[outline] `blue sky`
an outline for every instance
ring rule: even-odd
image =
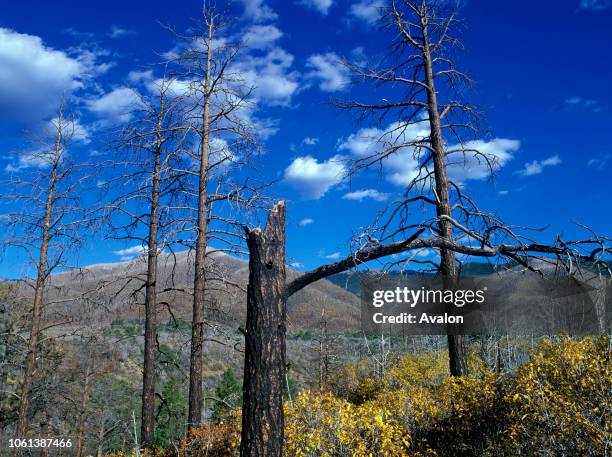
[[[551,240],[559,232],[574,238],[584,235],[571,224],[577,220],[602,233],[611,233],[610,172],[612,165],[612,61],[609,57],[612,40],[612,0],[591,0],[489,2],[469,0],[461,11],[467,25],[461,34],[466,49],[457,58],[477,83],[469,98],[484,112],[482,141],[503,159],[494,182],[483,178],[478,170],[466,170],[464,185],[483,207],[498,214],[506,221],[521,225],[552,227],[538,237]],[[339,180],[339,165],[333,158],[355,155],[364,144],[364,129],[383,129],[388,126],[357,121],[329,106],[330,99],[367,95],[367,89],[347,87],[347,75],[337,63],[338,57],[378,56],[388,42],[375,25],[378,10],[367,0],[317,0],[285,1],[244,0],[234,2],[229,9],[239,17],[234,29],[250,43],[242,62],[254,75],[257,112],[267,151],[259,167],[265,178],[278,180],[272,193],[289,201],[288,256],[297,268],[308,269],[347,253],[352,232],[370,223],[378,211],[402,192],[402,177],[408,172],[405,163],[390,164],[382,173],[365,171],[348,182]],[[50,117],[60,95],[66,92],[78,113],[82,139],[76,150],[85,155],[99,148],[98,136],[105,125],[119,121],[124,108],[161,55],[177,44],[161,23],[183,30],[192,25],[200,7],[198,1],[112,0],[99,4],[72,1],[38,2],[26,0],[4,4],[0,24],[0,175],[26,173],[33,164],[19,161],[15,152],[29,148],[23,132],[39,130]],[[122,251],[134,246],[96,239],[88,241],[78,260],[82,264],[118,261]],[[6,252],[0,263],[0,277],[15,277],[22,271],[18,254]]]

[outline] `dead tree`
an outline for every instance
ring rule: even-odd
[[[494,244],[479,238],[483,243],[476,247],[438,236],[422,237],[425,227],[416,228],[412,234],[403,240],[365,247],[336,262],[321,266],[286,283],[285,248],[285,203],[281,202],[271,208],[265,229],[246,229],[250,252],[247,303],[247,319],[245,335],[245,355],[242,414],[241,457],[282,456],[284,439],[283,382],[286,371],[286,302],[290,296],[314,282],[374,260],[395,254],[427,248],[443,249],[482,258],[494,258],[500,256],[517,259],[524,264],[532,256],[551,256],[558,259],[569,259],[573,262],[586,262],[599,265],[602,256],[610,251],[610,239],[602,238],[564,242],[560,240],[554,245],[532,243],[520,244]]]
[[[146,275],[124,279],[138,282],[132,295],[138,294],[144,288],[145,321],[141,433],[142,445],[146,448],[153,446],[155,434],[155,407],[156,351],[158,300],[158,258],[160,253],[174,245],[182,230],[185,207],[183,191],[184,165],[186,157],[183,150],[185,133],[181,118],[181,100],[172,90],[173,80],[164,78],[153,83],[153,96],[142,96],[133,114],[136,119],[123,129],[115,142],[120,153],[128,152],[126,160],[111,160],[111,166],[122,171],[104,184],[104,188],[114,193],[118,189],[122,189],[111,203],[104,205],[107,218],[111,222],[109,238],[139,242],[146,260]]]
[[[286,300],[284,288],[286,275],[285,256],[285,206],[282,202],[271,209],[265,229],[247,230],[247,241],[250,253],[249,264],[249,280],[247,292],[247,318],[245,336],[245,353],[243,387],[242,437],[240,451],[240,456],[265,456],[282,454],[284,426],[283,403],[286,362]]]
[[[39,147],[20,156],[19,163],[12,172],[14,176],[6,185],[14,188],[14,193],[0,196],[1,200],[8,201],[11,205],[2,222],[8,226],[5,232],[6,239],[1,243],[4,248],[24,251],[29,259],[36,267],[36,279],[27,282],[33,289],[32,315],[22,385],[16,436],[25,437],[28,429],[33,380],[36,369],[40,334],[43,329],[42,320],[46,288],[50,274],[60,268],[69,267],[72,256],[79,247],[84,236],[81,230],[89,220],[88,215],[78,204],[87,178],[84,164],[77,165],[68,151],[71,141],[77,132],[77,126],[73,119],[66,114],[63,101],[55,118],[48,123],[49,131],[39,142]]]
[[[207,293],[206,262],[210,239],[215,240],[224,246],[221,250],[229,252],[243,252],[243,234],[239,233],[241,226],[234,224],[235,219],[217,208],[224,203],[244,209],[252,205],[258,198],[258,191],[247,181],[240,183],[233,181],[229,171],[246,164],[255,146],[253,126],[245,114],[249,109],[251,88],[245,85],[242,75],[233,66],[241,45],[221,39],[225,24],[223,16],[205,1],[200,26],[193,36],[179,36],[186,45],[174,62],[177,66],[176,74],[186,86],[184,101],[189,115],[186,125],[196,145],[194,159],[198,164],[198,171],[189,172],[195,180],[193,209],[196,222],[192,246],[195,251],[195,260],[190,367],[188,425],[190,429],[201,422],[203,398],[202,392],[205,303]]]
[[[358,112],[360,117],[372,115],[382,119],[393,115],[395,124],[378,139],[378,150],[356,161],[355,170],[382,163],[391,156],[408,149],[414,151],[413,158],[419,162],[419,173],[409,185],[406,194],[416,189],[425,191],[416,201],[425,202],[434,207],[437,218],[434,229],[445,240],[452,241],[454,236],[453,226],[448,219],[452,213],[452,189],[458,184],[452,182],[448,175],[447,164],[450,153],[447,143],[451,139],[462,145],[465,132],[472,134],[475,128],[473,107],[460,101],[460,87],[469,81],[468,76],[456,69],[451,52],[460,44],[452,35],[457,24],[456,11],[449,9],[450,2],[439,2],[427,0],[391,0],[385,10],[385,24],[392,37],[391,51],[382,65],[372,66],[368,64],[348,65],[357,79],[373,84],[378,90],[393,87],[395,93],[401,94],[398,99],[372,102],[345,101],[337,103],[338,107]],[[466,375],[467,368],[463,337],[459,335],[448,335],[450,373],[454,376]],[[457,263],[454,252],[442,248],[438,270],[443,277],[446,288],[454,288],[458,278]],[[460,152],[472,154],[493,167],[494,158],[462,146]],[[414,127],[427,130],[426,134],[410,139],[410,132]]]

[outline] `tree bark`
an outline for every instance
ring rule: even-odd
[[[449,242],[453,242],[453,230],[451,222],[442,216],[451,217],[451,211],[445,147],[442,132],[441,122],[433,73],[433,66],[428,35],[427,15],[422,15],[421,20],[421,30],[423,38],[422,57],[425,73],[425,81],[427,88],[427,106],[429,120],[431,148],[433,157],[436,197],[436,210],[439,220],[438,225],[441,237]],[[447,335],[448,343],[449,365],[451,376],[463,376],[467,374],[467,365],[463,339],[463,335],[452,335]],[[455,289],[458,277],[455,254],[452,250],[442,248],[440,252],[441,261],[440,268],[446,289]]]
[[[157,315],[156,285],[157,277],[158,243],[159,212],[161,155],[161,146],[159,143],[155,152],[152,186],[147,258],[148,262],[147,269],[147,279],[145,291],[145,328],[144,351],[142,406],[141,438],[143,447],[148,448],[154,446],[155,434],[155,405],[156,349]]]
[[[205,89],[204,98],[204,107],[202,115],[202,127],[201,131],[199,184],[195,263],[193,312],[192,317],[192,333],[191,342],[188,426],[188,430],[200,424],[202,415],[203,347],[203,337],[205,294],[205,263],[207,244],[208,217],[207,210],[207,197],[209,145],[210,127],[210,106],[211,68],[213,45],[213,18],[211,14],[208,21],[207,53],[206,72],[204,84]]]
[[[247,232],[247,243],[250,251],[249,268],[249,282],[247,294],[247,318],[245,336],[245,357],[243,391],[242,436],[240,451],[241,457],[275,457],[283,455],[284,422],[283,405],[283,390],[286,365],[286,307],[285,280],[286,276],[285,255],[285,203],[280,201],[270,212],[264,232],[258,229]]]
[[[31,392],[36,364],[38,341],[41,325],[41,318],[45,284],[48,274],[48,255],[50,236],[50,229],[54,203],[54,195],[58,177],[58,170],[61,158],[63,136],[62,131],[62,111],[60,110],[58,117],[58,129],[55,141],[53,161],[45,204],[39,260],[38,264],[32,315],[32,322],[28,345],[28,353],[26,359],[18,422],[16,430],[16,436],[23,439],[26,435],[28,426],[28,415],[31,398]]]

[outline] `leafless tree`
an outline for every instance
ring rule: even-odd
[[[470,76],[456,68],[453,53],[462,45],[455,35],[460,24],[455,3],[435,0],[390,0],[384,9],[383,24],[391,39],[390,51],[376,64],[366,62],[346,63],[357,80],[374,86],[377,93],[390,98],[364,102],[352,100],[336,102],[339,108],[353,112],[361,119],[373,118],[381,122],[390,117],[393,122],[372,140],[374,151],[352,161],[352,173],[375,166],[382,168],[388,159],[399,154],[416,164],[414,175],[407,186],[404,197],[389,206],[372,226],[356,239],[356,252],[367,244],[363,241],[374,239],[381,244],[394,240],[417,228],[423,228],[438,239],[440,263],[428,262],[443,276],[446,288],[455,288],[460,272],[454,248],[457,242],[481,245],[471,254],[489,257],[494,249],[507,260],[529,267],[527,244],[536,245],[521,228],[508,225],[492,214],[482,210],[465,192],[460,183],[449,176],[449,166],[485,168],[491,176],[500,166],[499,157],[486,151],[474,137],[478,130],[478,114],[475,107],[463,101],[464,89],[471,84]],[[570,259],[575,255],[574,248],[592,246],[594,250],[585,254],[587,258],[599,259],[606,239],[591,238],[572,244],[558,239],[548,252]],[[468,372],[463,336],[448,335],[450,375],[461,376]],[[430,209],[435,216],[423,222],[414,221],[412,209],[417,205]],[[498,243],[509,242],[517,243],[516,249],[493,247]],[[403,264],[423,262],[413,257]]]
[[[286,369],[286,301],[292,295],[312,283],[327,277],[394,254],[427,248],[444,249],[454,252],[482,258],[494,258],[501,256],[517,260],[520,264],[533,269],[529,262],[534,258],[551,258],[571,264],[587,263],[607,268],[601,257],[610,251],[610,240],[606,238],[585,239],[573,242],[563,242],[559,240],[553,245],[533,243],[498,244],[464,228],[471,235],[481,242],[481,246],[472,246],[456,240],[448,240],[438,235],[422,237],[427,227],[416,227],[411,234],[402,240],[364,246],[349,256],[336,262],[323,265],[286,283],[285,244],[285,202],[280,202],[270,210],[265,229],[253,229],[245,228],[250,255],[249,262],[249,280],[247,296],[247,320],[245,332],[245,354],[242,417],[241,456],[279,456],[283,453],[284,419],[282,402]]]
[[[80,204],[84,184],[87,180],[84,164],[77,164],[75,158],[69,151],[70,142],[78,132],[78,125],[66,112],[63,101],[55,118],[48,123],[51,133],[40,139],[40,147],[22,155],[20,162],[25,167],[16,171],[14,176],[7,185],[14,189],[14,193],[0,197],[11,206],[2,221],[9,226],[2,244],[7,249],[22,249],[36,268],[36,279],[32,282],[28,281],[34,292],[28,347],[24,371],[16,435],[23,437],[27,433],[33,380],[36,368],[40,334],[43,329],[42,318],[46,290],[50,275],[58,269],[68,267],[84,237],[82,228],[92,220]]]
[[[195,263],[190,368],[189,403],[188,424],[190,428],[200,423],[202,415],[202,375],[205,304],[207,287],[206,272],[206,260],[209,241],[213,240],[222,250],[235,253],[244,251],[244,237],[239,224],[235,225],[236,218],[245,218],[244,214],[237,216],[235,210],[238,206],[243,213],[259,199],[259,189],[247,180],[232,179],[231,173],[249,162],[249,157],[255,146],[252,124],[249,119],[251,88],[245,84],[243,75],[234,65],[241,46],[223,35],[226,24],[223,16],[212,3],[204,1],[201,20],[192,36],[180,36],[185,46],[175,62],[179,67],[177,74],[186,87],[185,101],[189,118],[187,124],[197,146],[194,159],[198,165],[198,170],[192,174],[196,181],[194,198],[195,202],[194,209],[197,222],[194,232]],[[219,209],[223,203],[227,203],[227,209]]]
[[[151,96],[141,96],[138,105],[131,114],[136,118],[121,131],[116,143],[119,153],[128,152],[125,160],[111,160],[112,166],[120,171],[102,186],[113,194],[112,201],[104,206],[111,222],[111,238],[139,242],[147,261],[145,276],[137,275],[122,279],[129,282],[133,279],[138,282],[132,294],[136,294],[144,288],[145,323],[141,429],[142,445],[147,448],[154,444],[155,414],[156,345],[158,304],[158,257],[165,249],[172,248],[180,237],[185,225],[186,199],[183,182],[187,158],[184,152],[185,134],[181,116],[182,110],[180,99],[172,90],[173,80],[164,78],[152,83],[155,93]]]

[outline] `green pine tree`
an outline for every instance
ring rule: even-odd
[[[157,414],[157,424],[155,434],[156,445],[161,448],[166,448],[173,442],[177,441],[185,433],[185,429],[184,425],[187,412],[187,406],[180,388],[178,381],[174,377],[170,377],[163,385],[162,390],[162,396],[163,400],[159,404]]]
[[[216,396],[220,401],[216,401],[213,407],[212,416],[212,422],[219,422],[223,416],[223,414],[239,405],[242,400],[242,388],[239,382],[236,378],[232,369],[227,369],[223,374],[221,380],[216,388]]]

